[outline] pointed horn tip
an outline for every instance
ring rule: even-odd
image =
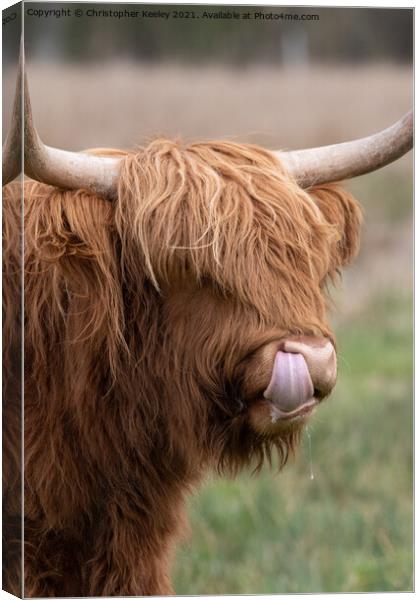
[[[397,160],[411,150],[413,146],[413,110],[410,110],[398,121],[389,127],[367,137],[331,145],[293,151],[275,153],[289,173],[293,176],[301,187],[306,188],[316,185],[356,177],[379,169]]]

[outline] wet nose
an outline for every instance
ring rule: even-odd
[[[337,376],[337,361],[335,349],[333,345],[329,339],[323,337],[309,336],[297,336],[284,339],[281,343],[279,350],[288,353],[301,354],[305,360],[314,389],[314,394],[317,399],[321,399],[327,396],[332,390],[336,382]]]

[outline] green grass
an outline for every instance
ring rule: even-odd
[[[412,309],[410,298],[390,294],[376,298],[360,312],[357,318],[341,325],[336,332],[339,345],[340,365],[339,382],[333,395],[312,419],[310,426],[314,479],[310,480],[309,440],[304,436],[297,457],[279,474],[265,470],[257,478],[246,472],[233,481],[220,479],[209,480],[190,502],[191,539],[179,549],[174,574],[176,594],[217,594],[310,592],[407,591],[413,589],[412,521]]]

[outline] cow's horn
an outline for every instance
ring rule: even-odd
[[[351,178],[376,170],[398,159],[411,149],[413,145],[413,111],[410,111],[397,122],[385,130],[367,137],[352,141],[321,147],[285,152],[274,152],[289,172],[293,175],[301,187],[306,188],[314,185]]]
[[[12,113],[11,127],[4,142],[2,152],[2,184],[5,185],[17,177],[21,171],[21,166],[22,126],[21,128],[22,120],[21,91],[22,83],[23,64],[22,41],[21,44],[21,49],[18,66],[18,70],[15,95]]]
[[[20,122],[20,107],[22,88],[20,82],[23,70],[24,86],[24,122],[25,134],[24,171],[30,177],[41,182],[67,189],[78,189],[82,188],[110,199],[116,196],[120,158],[100,157],[56,149],[43,144],[34,127],[24,63],[23,47],[21,47],[20,67],[14,109],[14,123],[5,143],[3,163],[3,182],[9,181],[19,173]],[[302,187],[354,177],[380,168],[400,157],[413,147],[413,116],[412,111],[391,127],[371,136],[357,140],[334,145],[288,152],[275,152],[281,161]]]
[[[27,80],[24,65],[23,51],[21,49],[21,60],[23,64],[24,82],[24,126],[25,130],[24,151],[24,172],[30,177],[40,182],[66,189],[85,189],[108,199],[113,199],[116,195],[120,158],[98,157],[81,153],[65,151],[47,146],[42,142],[34,126],[33,121]]]

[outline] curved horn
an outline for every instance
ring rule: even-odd
[[[395,124],[379,133],[357,140],[329,146],[288,152],[274,152],[277,156],[302,187],[309,187],[317,184],[354,177],[381,168],[400,157],[413,147],[413,116],[412,111]],[[24,73],[25,174],[41,182],[68,189],[85,189],[110,199],[116,197],[117,183],[121,158],[100,157],[55,149],[43,144],[36,131],[33,122],[26,75]],[[20,61],[24,64],[23,51]]]
[[[8,133],[2,149],[3,154],[2,159],[2,185],[5,185],[14,179],[20,174],[22,158],[21,152],[22,140],[22,104],[21,106],[22,95],[21,91],[22,87],[23,61],[23,55],[22,51],[23,41],[21,41],[21,46],[19,60],[15,94],[13,108],[12,112],[11,127]]]
[[[410,111],[400,120],[385,130],[367,137],[356,140],[333,145],[287,152],[274,152],[286,168],[295,178],[301,187],[305,188],[319,184],[355,177],[378,169],[398,159],[410,150],[413,145],[413,111]]]
[[[25,137],[24,160],[24,172],[30,177],[40,182],[66,189],[84,189],[111,200],[116,197],[120,158],[100,157],[74,152],[65,151],[44,145],[34,127],[26,73],[24,71],[24,131]],[[24,67],[24,58],[22,60]]]

